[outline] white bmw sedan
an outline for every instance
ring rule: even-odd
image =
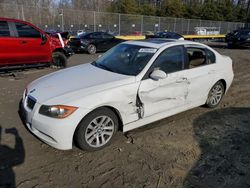
[[[141,41],[130,41],[119,44],[92,63],[84,64],[56,72],[37,79],[28,85],[24,93],[21,107],[25,118],[26,125],[31,132],[46,143],[58,149],[66,150],[72,148],[73,142],[82,149],[91,151],[100,149],[108,145],[118,130],[125,132],[204,104],[212,109],[218,105],[232,83],[233,77],[232,61],[229,57],[221,55],[211,48],[203,44],[186,41],[152,39]]]

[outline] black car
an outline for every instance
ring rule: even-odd
[[[68,45],[72,48],[74,52],[87,52],[90,54],[94,54],[98,51],[102,51],[101,52],[109,50],[109,49],[118,44],[124,41],[125,40],[115,38],[114,36],[105,32],[94,32],[90,33],[85,33],[78,36],[70,39],[68,43]]]
[[[151,38],[160,38],[175,39],[184,39],[184,37],[177,33],[173,32],[158,32],[153,35],[146,35],[146,39]]]
[[[228,34],[227,33],[226,39],[227,45],[228,43],[228,48],[245,47],[250,47],[250,29],[245,29],[241,30],[237,30],[232,33]]]

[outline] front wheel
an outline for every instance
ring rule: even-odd
[[[52,65],[58,68],[65,68],[67,65],[67,57],[63,54],[65,53],[59,52],[53,52],[52,55]]]
[[[96,110],[87,115],[81,122],[78,127],[75,133],[74,138],[76,143],[78,147],[84,150],[91,151],[93,151],[101,149],[105,147],[110,144],[112,139],[116,132],[118,127],[118,119],[114,112],[108,108],[103,107]]]
[[[218,81],[211,89],[208,95],[207,101],[206,102],[206,106],[210,108],[214,108],[218,106],[225,92],[225,88],[222,82],[220,81]]]

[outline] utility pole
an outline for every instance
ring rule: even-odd
[[[248,19],[250,8],[250,0],[248,0],[246,14],[246,24],[249,20]]]
[[[63,9],[61,9],[61,13],[59,14],[61,17],[61,24],[62,28],[61,26],[62,31],[64,31],[64,16]]]

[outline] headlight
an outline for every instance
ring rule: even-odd
[[[57,105],[50,106],[46,105],[42,105],[39,110],[39,113],[46,116],[54,118],[59,118],[59,119],[68,117],[70,115],[79,108],[71,106]]]

